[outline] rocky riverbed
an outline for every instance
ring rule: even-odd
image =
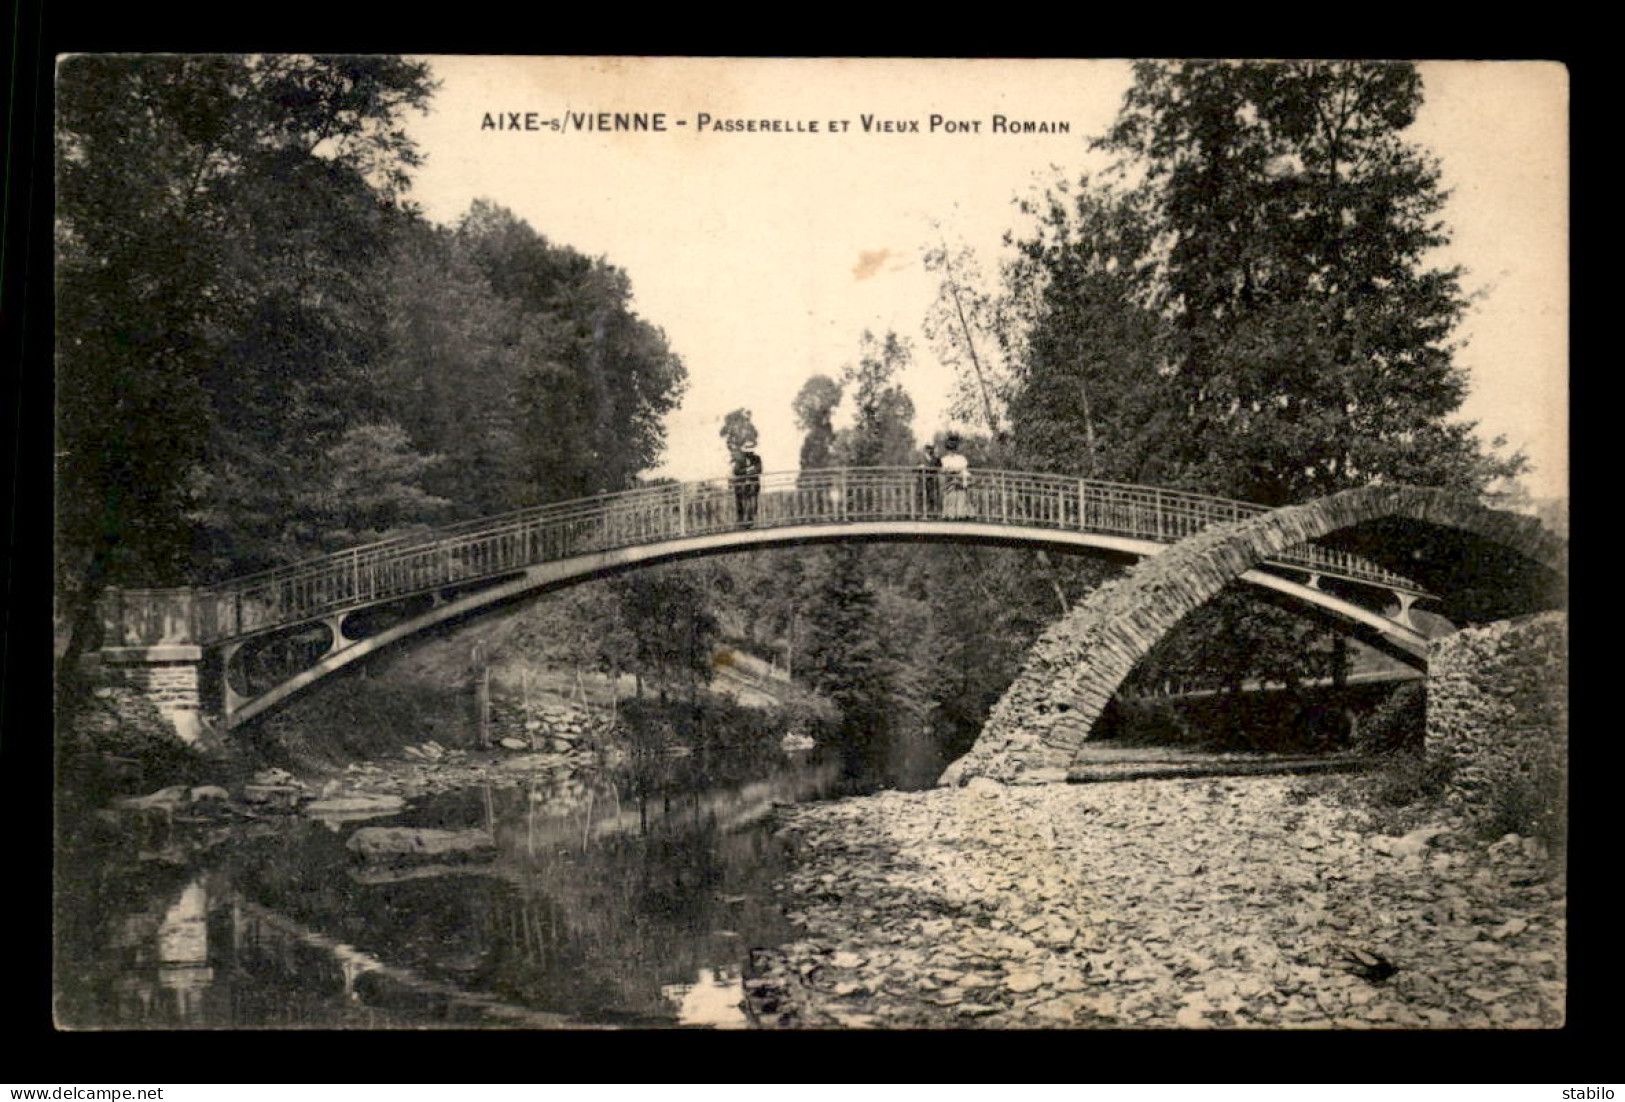
[[[807,930],[794,944],[752,954],[744,985],[752,1019],[765,1027],[990,1028],[1552,1028],[1565,1022],[1565,893],[1563,872],[1535,840],[1509,836],[1487,842],[1447,816],[1401,834],[1382,833],[1345,790],[1356,778],[1230,777],[1014,787],[979,778],[965,788],[879,795],[782,809],[780,835],[796,844],[797,870],[779,884],[786,912]]]

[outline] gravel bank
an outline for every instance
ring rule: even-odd
[[[1535,841],[1510,837],[1488,845],[1448,820],[1401,837],[1379,834],[1337,794],[1350,778],[1235,777],[1006,788],[983,778],[964,788],[880,795],[784,809],[780,834],[796,844],[797,868],[781,885],[786,912],[805,927],[806,937],[777,951],[753,953],[746,981],[747,1005],[760,1026],[934,1028],[1548,1028],[1564,1023],[1564,880]]]

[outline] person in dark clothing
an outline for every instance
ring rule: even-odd
[[[929,517],[941,515],[941,476],[942,460],[934,444],[927,444],[924,449],[926,457],[922,477],[924,515]]]
[[[736,502],[736,515],[740,526],[750,526],[755,523],[760,489],[760,478],[762,471],[762,462],[759,455],[746,446],[735,453],[733,464],[733,479]]]

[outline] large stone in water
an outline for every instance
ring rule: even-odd
[[[560,764],[561,759],[553,754],[541,752],[537,753],[522,753],[499,763],[497,767],[506,772],[521,772],[553,769]]]
[[[297,806],[298,802],[309,794],[301,786],[282,784],[247,784],[242,791],[242,797],[246,802],[265,805],[274,808],[291,810]]]
[[[278,768],[270,768],[257,772],[251,779],[251,784],[268,786],[277,785],[292,785],[298,783],[297,778],[285,770]]]
[[[142,797],[124,797],[114,801],[114,807],[123,810],[157,810],[172,812],[187,802],[189,793],[188,785],[168,786]]]
[[[320,798],[305,805],[304,813],[315,816],[356,814],[360,813],[379,814],[401,810],[405,805],[405,800],[395,795],[367,793],[349,793]]]
[[[357,831],[347,842],[347,848],[368,860],[405,860],[442,859],[453,856],[472,858],[489,855],[496,847],[491,834],[481,830],[454,831],[414,828],[369,827]]]

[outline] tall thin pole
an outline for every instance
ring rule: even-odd
[[[489,667],[486,657],[483,641],[476,641],[471,648],[471,676],[475,698],[476,721],[478,726],[477,741],[479,747],[486,750],[489,746]]]

